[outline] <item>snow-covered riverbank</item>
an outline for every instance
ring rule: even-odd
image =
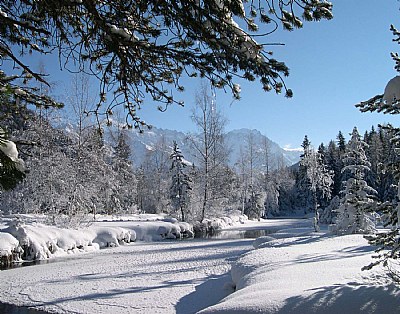
[[[323,232],[315,233],[308,228],[295,228],[280,231],[269,237],[259,238],[254,242],[256,249],[242,255],[233,265],[231,273],[236,291],[217,304],[201,312],[202,314],[221,313],[231,314],[260,313],[277,313],[281,314],[292,313],[350,314],[359,313],[400,313],[400,289],[388,277],[382,268],[378,267],[374,268],[370,271],[361,271],[362,267],[371,263],[371,256],[374,250],[361,235],[332,236]]]
[[[233,291],[229,272],[233,261],[243,253],[252,249],[253,239],[201,240],[194,239],[185,241],[138,242],[99,251],[55,259],[50,263],[8,270],[0,272],[0,301],[58,312],[101,313],[194,313],[216,303]],[[271,221],[249,222],[234,226],[225,225],[225,229],[262,229],[276,227],[276,223]],[[294,225],[309,223],[306,221],[288,221],[280,223],[281,227],[287,224]],[[117,222],[104,222],[107,227]],[[125,224],[134,224],[132,222],[119,222]]]
[[[240,226],[227,227],[226,229],[246,230],[271,229],[278,232],[257,240],[249,239],[218,239],[152,242],[137,242],[114,248],[57,259],[53,263],[0,271],[0,301],[60,313],[168,313],[188,314],[200,312],[207,313],[338,313],[344,314],[361,313],[400,313],[400,295],[398,287],[391,283],[382,271],[378,269],[362,273],[361,267],[369,264],[373,248],[368,245],[361,235],[352,235],[336,237],[322,233],[313,233],[312,223],[308,220],[278,219],[258,222],[249,222]]]
[[[194,313],[219,301],[231,291],[225,289],[225,283],[230,281],[229,273],[231,261],[241,254],[251,249],[252,239],[238,239],[236,240],[211,240],[207,241],[195,240],[186,241],[138,242],[93,253],[76,255],[71,258],[64,258],[51,263],[1,271],[0,276],[0,298],[2,302],[33,306],[50,311],[64,313]]]

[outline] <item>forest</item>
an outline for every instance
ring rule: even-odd
[[[232,101],[241,100],[242,88],[256,86],[264,92],[289,100],[296,95],[289,86],[289,68],[280,58],[288,34],[306,24],[334,20],[333,3],[325,0],[252,1],[232,0],[135,1],[61,0],[0,1],[0,259],[7,269],[0,271],[0,311],[19,305],[57,312],[170,313],[307,313],[313,310],[317,313],[399,312],[400,202],[400,128],[389,123],[375,124],[362,133],[355,124],[351,130],[338,130],[327,143],[316,143],[305,133],[299,162],[290,166],[272,151],[269,140],[260,141],[250,132],[240,144],[240,153],[233,157],[226,135],[227,120],[217,104],[215,90],[230,94]],[[186,133],[183,141],[162,139],[146,149],[144,158],[138,158],[130,140],[132,133],[149,134],[153,127],[142,118],[143,107],[151,106],[161,112],[185,106],[179,96],[196,86],[191,117],[194,131]],[[356,100],[359,113],[377,112],[392,116],[400,113],[400,77],[396,76],[387,82],[383,93]],[[70,85],[65,98],[55,97],[52,90],[58,70],[68,72]],[[329,102],[332,96],[324,95],[323,82],[302,85],[303,101],[320,91],[318,103]],[[297,60],[325,53],[316,39],[311,48],[305,44],[295,51]],[[351,64],[330,64],[332,56],[321,61],[319,70],[328,78],[335,68],[348,68],[346,75],[352,75]],[[358,86],[350,80],[340,91],[328,86],[345,101]],[[34,265],[30,272],[23,262],[53,260],[47,265]],[[390,30],[393,42],[400,43],[400,31],[392,24]],[[239,238],[206,238],[234,231]],[[393,52],[394,70],[400,72],[400,56]],[[315,67],[304,65],[300,81]],[[201,239],[181,240],[188,237],[193,238],[199,229],[203,234]],[[311,129],[316,116],[310,117],[307,126]],[[336,81],[347,80],[338,74]],[[253,238],[243,236],[249,230]],[[182,145],[189,148],[183,155]]]

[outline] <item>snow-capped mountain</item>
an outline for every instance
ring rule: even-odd
[[[265,145],[265,141],[266,141],[270,156],[272,168],[275,168],[280,161],[287,166],[293,165],[299,161],[301,152],[297,151],[288,151],[282,148],[277,144],[257,130],[243,129],[237,129],[239,130],[234,130],[227,133],[225,138],[228,146],[231,148],[231,156],[230,160],[233,165],[239,158],[240,154],[240,150],[245,151],[248,146],[249,138],[252,137],[253,143],[255,147],[255,151],[262,151]]]
[[[230,131],[226,133],[225,138],[226,145],[230,152],[230,164],[234,165],[238,160],[242,151],[246,150],[249,136],[252,136],[255,149],[255,151],[261,151],[266,140],[270,151],[272,168],[276,167],[278,160],[285,165],[289,166],[294,164],[299,161],[301,152],[297,151],[289,151],[282,148],[276,143],[271,140],[257,130],[243,129]],[[190,160],[191,153],[186,140],[187,135],[183,132],[172,130],[153,128],[140,134],[135,131],[129,132],[134,162],[135,165],[139,165],[144,161],[147,152],[161,147],[169,153],[172,149],[173,141],[176,141],[186,159]]]
[[[282,148],[277,144],[257,130],[252,130],[243,128],[230,131],[225,134],[225,143],[228,150],[230,151],[229,160],[231,167],[239,160],[241,152],[245,152],[248,148],[249,137],[252,137],[254,151],[262,151],[266,141],[270,152],[271,165],[271,169],[276,168],[278,164],[282,164],[288,166],[295,164],[299,161],[302,151],[298,150],[289,150]],[[132,149],[132,160],[135,166],[141,166],[148,152],[154,150],[162,150],[168,153],[172,153],[173,142],[176,141],[184,156],[189,162],[192,161],[194,162],[188,142],[186,133],[174,130],[164,129],[154,127],[149,130],[145,130],[141,133],[134,129],[128,131],[129,143]],[[59,121],[57,128],[62,129],[72,137],[77,136],[75,133],[75,127],[70,123],[66,121]],[[110,131],[116,134],[115,130],[116,124],[113,124]],[[106,142],[111,142],[111,137],[106,133]]]

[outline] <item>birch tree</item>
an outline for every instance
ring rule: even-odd
[[[195,105],[192,114],[192,119],[198,130],[196,134],[189,134],[187,138],[190,146],[192,148],[194,157],[198,166],[198,174],[200,175],[201,187],[202,203],[200,207],[200,221],[204,220],[208,211],[217,205],[220,198],[223,187],[218,179],[220,171],[226,166],[228,153],[223,141],[224,132],[224,128],[226,124],[226,120],[221,113],[216,107],[215,100],[208,90],[210,88],[203,84],[200,89],[196,94],[195,101]]]

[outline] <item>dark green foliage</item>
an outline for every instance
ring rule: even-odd
[[[170,188],[170,196],[171,202],[175,212],[180,210],[181,216],[181,220],[186,222],[187,218],[190,197],[191,185],[191,180],[188,174],[185,172],[186,164],[184,163],[183,156],[176,142],[174,140],[173,147],[173,151],[170,157],[172,162],[170,170],[172,174],[172,180]]]
[[[385,266],[389,266],[391,260],[397,260],[400,256],[400,247],[399,220],[400,206],[399,202],[400,192],[398,189],[398,195],[391,200],[384,202],[380,207],[380,211],[383,215],[385,227],[389,228],[389,232],[381,232],[367,238],[370,243],[379,247],[376,251],[378,253],[375,257],[377,260],[364,268],[369,269],[376,265],[381,263]],[[362,112],[382,112],[388,114],[400,114],[400,109],[399,104],[400,100],[399,93],[399,77],[396,77],[389,81],[385,89],[385,93],[377,95],[366,101],[360,103],[356,105]],[[389,125],[383,127],[379,135],[379,139],[383,139],[383,130],[389,134],[390,142],[381,140],[385,148],[385,152],[389,157],[382,166],[382,173],[389,171],[393,176],[397,184],[397,190],[400,186],[400,158],[399,154],[400,144],[400,128]],[[400,72],[399,57],[397,53],[392,53],[392,58],[395,62],[395,69]],[[391,30],[395,38],[394,41],[399,43],[400,32],[391,24]],[[395,280],[400,281],[400,278],[396,277]],[[389,186],[386,183],[386,188]]]
[[[5,190],[9,190],[12,189],[26,177],[25,173],[17,169],[17,168],[14,161],[12,160],[0,149],[0,187]],[[2,145],[1,142],[0,140],[0,145]]]
[[[84,70],[100,79],[100,101],[94,112],[112,116],[114,106],[123,104],[130,119],[127,126],[140,128],[145,124],[137,115],[145,97],[162,103],[161,110],[174,103],[180,104],[171,91],[170,85],[179,91],[184,89],[179,79],[184,75],[205,77],[217,88],[231,88],[234,97],[239,98],[239,90],[234,81],[234,77],[247,73],[245,77],[250,80],[259,79],[265,90],[274,90],[278,93],[284,91],[287,97],[293,96],[291,90],[286,88],[281,76],[287,76],[289,72],[285,64],[272,58],[264,48],[265,38],[260,39],[261,45],[254,38],[275,32],[278,24],[289,30],[302,27],[302,22],[295,12],[308,22],[332,18],[332,6],[330,2],[312,0],[247,3],[245,9],[241,0],[227,1],[162,0],[158,1],[103,1],[95,0],[73,1],[13,1],[7,0],[0,3],[0,34],[2,42],[0,53],[2,59],[18,66],[22,72],[15,75],[0,73],[0,86],[9,90],[17,101],[23,100],[41,107],[61,106],[49,97],[40,93],[36,88],[20,87],[32,78],[47,85],[45,75],[34,72],[21,56],[33,53],[42,54],[57,51],[60,57],[60,64],[71,70]],[[243,24],[243,30],[237,24]]]

